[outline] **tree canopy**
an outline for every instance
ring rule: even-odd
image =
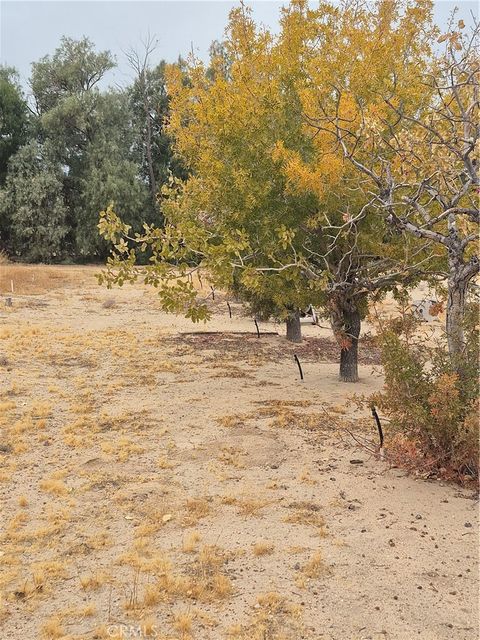
[[[425,89],[425,78],[438,63],[435,41],[439,34],[432,22],[432,2],[378,2],[372,5],[322,3],[315,9],[298,0],[283,10],[278,36],[256,25],[245,7],[232,10],[224,42],[213,48],[209,66],[192,57],[187,61],[188,84],[177,67],[167,70],[171,109],[168,130],[174,140],[175,150],[191,173],[187,180],[164,189],[163,209],[169,222],[164,231],[149,227],[133,241],[155,251],[152,264],[136,272],[136,253],[119,237],[128,233],[109,208],[101,222],[101,230],[117,242],[118,251],[106,280],[117,281],[140,276],[159,286],[165,308],[185,311],[196,320],[208,317],[208,310],[186,275],[205,267],[214,284],[240,294],[255,312],[284,317],[309,304],[320,305],[330,320],[346,361],[355,351],[361,322],[370,299],[437,274],[442,255],[427,237],[405,234],[379,212],[377,195],[346,151],[340,127],[361,137],[362,143],[355,151],[368,159],[375,153],[374,140],[386,140],[379,163],[395,162],[395,147],[387,141],[397,125],[398,114],[384,101],[388,94],[393,103],[413,112],[431,108],[434,91]],[[344,379],[357,377],[355,361]]]
[[[14,69],[6,67],[0,67],[0,186],[4,185],[8,167],[8,163],[11,157],[25,141],[27,136],[28,122],[28,113],[27,104],[20,88],[17,75]]]

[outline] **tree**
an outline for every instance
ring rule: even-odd
[[[79,259],[105,257],[107,249],[96,229],[99,211],[112,200],[118,203],[123,217],[139,229],[141,215],[147,210],[146,219],[152,218],[148,213],[148,189],[142,175],[142,160],[137,149],[140,133],[130,99],[130,92],[110,90],[100,92],[98,84],[106,72],[114,66],[114,59],[108,51],[96,52],[92,43],[86,37],[78,41],[63,37],[61,43],[52,56],[47,56],[33,66],[31,84],[38,113],[38,136],[40,140],[47,140],[57,159],[64,167],[63,190],[68,210],[69,244]]]
[[[148,283],[158,284],[167,308],[176,310],[186,303],[190,314],[196,297],[191,284],[176,282],[176,298],[172,300],[171,289],[160,284],[162,279],[174,279],[202,265],[223,288],[238,287],[243,298],[255,306],[272,305],[286,318],[310,303],[321,305],[330,317],[341,347],[341,380],[357,381],[357,346],[361,317],[365,314],[369,297],[420,277],[421,265],[428,257],[422,244],[398,242],[383,219],[372,216],[372,197],[365,198],[358,175],[344,160],[332,133],[313,134],[307,111],[320,97],[331,94],[331,85],[338,73],[344,82],[366,86],[367,99],[388,80],[391,60],[405,59],[404,77],[421,62],[429,27],[430,14],[420,1],[399,23],[396,11],[386,11],[387,3],[380,3],[376,12],[348,4],[339,9],[323,3],[318,10],[310,10],[305,2],[298,1],[283,12],[279,38],[257,29],[245,8],[233,11],[218,65],[214,59],[207,70],[198,61],[190,60],[189,85],[185,85],[176,69],[169,72],[172,111],[169,128],[175,139],[176,150],[193,174],[184,185],[171,189],[163,206],[170,224],[163,236],[150,228],[136,240],[157,248],[155,263],[142,273]],[[110,209],[100,226],[116,243],[119,253],[110,266],[120,267],[117,280],[112,269],[106,277],[110,283],[132,277],[135,265],[121,237],[125,230]],[[178,256],[180,269],[169,269],[168,262]],[[202,305],[194,313],[195,318],[206,317]],[[352,68],[353,51],[361,62]],[[396,48],[391,53],[388,47],[393,40]]]
[[[286,144],[303,157],[311,152],[311,141],[303,135],[297,94],[292,82],[292,72],[283,68],[271,34],[257,29],[248,11],[243,7],[232,12],[225,40],[212,46],[210,63],[206,69],[199,61],[190,60],[189,83],[184,83],[178,71],[170,70],[169,79],[172,113],[169,124],[177,152],[193,174],[176,206],[164,205],[174,223],[183,226],[182,219],[186,212],[193,227],[200,224],[212,233],[211,246],[204,247],[203,263],[214,277],[224,276],[219,284],[228,289],[234,285],[254,313],[265,315],[268,310],[274,317],[287,321],[287,338],[300,339],[299,311],[310,304],[319,305],[323,288],[321,279],[307,280],[299,269],[293,268],[296,253],[308,233],[308,221],[317,205],[315,193],[295,192],[287,177],[280,169],[279,143]],[[206,256],[213,251],[214,261]]]
[[[75,254],[85,255],[85,239],[94,240],[91,255],[95,255],[98,243],[95,233],[95,225],[88,226],[90,211],[82,211],[82,180],[87,164],[87,151],[93,140],[98,129],[98,110],[102,97],[97,85],[107,71],[115,65],[114,59],[108,51],[96,53],[93,43],[87,38],[76,40],[63,37],[59,46],[52,55],[43,57],[39,62],[33,63],[30,83],[37,113],[36,124],[36,137],[42,143],[46,141],[56,161],[64,167],[62,186],[67,215],[68,234],[64,237],[64,245],[70,255]],[[77,218],[79,210],[84,214],[81,221]]]
[[[97,103],[95,127],[92,131],[91,139],[85,150],[81,170],[77,178],[77,193],[75,205],[76,237],[76,246],[80,255],[87,257],[105,257],[108,251],[106,243],[100,237],[97,230],[98,212],[115,200],[119,212],[124,220],[139,230],[149,211],[149,193],[147,185],[141,178],[139,162],[133,150],[136,132],[132,122],[128,93],[111,91],[99,97]]]
[[[38,62],[32,63],[32,75],[30,83],[38,114],[42,115],[62,105],[65,99],[69,99],[73,96],[80,97],[91,92],[108,70],[112,69],[115,65],[114,59],[109,51],[95,52],[93,43],[87,37],[77,40],[66,37],[62,37],[60,45],[51,56],[45,56]]]
[[[137,50],[132,50],[126,54],[127,59],[136,76],[134,84],[131,90],[131,96],[132,104],[140,124],[144,170],[149,186],[152,208],[157,209],[157,178],[154,163],[154,133],[158,144],[158,138],[163,136],[163,119],[166,114],[168,104],[168,100],[165,88],[163,73],[164,64],[158,66],[156,74],[149,67],[149,59],[155,48],[155,42],[149,37],[144,43],[144,50],[141,55]]]
[[[11,231],[11,251],[26,261],[38,261],[49,262],[56,261],[62,256],[62,244],[67,232],[66,219],[67,213],[63,197],[62,182],[63,178],[62,167],[52,157],[48,147],[32,141],[20,149],[11,159],[5,185],[0,196],[0,213],[3,219],[7,220]]]
[[[292,216],[286,218],[286,232],[291,239],[281,253],[278,241],[275,246],[261,247],[235,263],[236,268],[254,269],[264,278],[268,272],[279,303],[288,286],[277,286],[295,271],[301,275],[296,288],[304,296],[314,294],[307,286],[318,283],[317,299],[328,312],[341,348],[340,376],[345,381],[358,380],[357,351],[361,319],[366,312],[368,298],[419,278],[428,255],[423,244],[399,241],[389,233],[386,224],[372,215],[372,199],[359,192],[359,178],[344,162],[332,137],[312,134],[307,110],[329,91],[335,79],[362,88],[364,99],[372,102],[379,87],[386,86],[394,60],[403,59],[402,77],[405,81],[402,91],[411,100],[417,100],[422,92],[413,90],[407,79],[429,53],[429,40],[433,31],[428,3],[418,2],[401,16],[402,3],[378,3],[375,11],[349,3],[339,9],[323,3],[317,10],[311,10],[305,2],[293,2],[282,14],[280,36],[275,41],[269,33],[257,32],[247,12],[240,10],[232,14],[228,36],[205,74],[191,73],[195,93],[187,99],[184,90],[172,89],[172,104],[175,120],[171,123],[181,155],[194,154],[193,171],[202,178],[202,190],[217,170],[211,159],[224,163],[221,169],[227,177],[229,168],[261,141],[263,148],[245,162],[246,171],[263,165],[275,172],[281,197],[288,196],[294,209],[295,197],[308,203],[303,211],[297,206]],[[234,181],[226,179],[217,187],[232,201],[240,190]],[[251,194],[259,183],[266,185],[265,175],[256,171],[245,187]],[[274,225],[263,213],[252,211],[247,214],[259,224],[261,220],[271,229]],[[212,201],[219,199],[212,184],[210,200],[202,203],[204,210],[212,211]],[[270,210],[282,211],[277,202],[268,194]],[[248,124],[242,129],[241,116],[248,113]],[[253,291],[261,305],[264,295],[259,291]],[[240,140],[245,150],[236,149],[232,143]],[[233,131],[237,138],[224,136],[226,131]],[[224,219],[228,209],[222,202]],[[351,64],[357,57],[362,63]]]
[[[414,71],[424,66],[430,55],[430,44],[435,33],[431,20],[431,2],[379,2],[368,6],[349,1],[338,7],[323,2],[313,10],[304,1],[296,1],[283,11],[281,33],[278,45],[280,65],[286,68],[296,88],[304,126],[303,133],[312,140],[311,153],[305,158],[283,144],[279,151],[283,161],[281,169],[296,190],[317,193],[318,207],[316,218],[309,225],[311,233],[324,238],[322,249],[312,249],[309,237],[302,248],[309,278],[327,277],[325,308],[330,311],[330,321],[341,348],[340,378],[348,382],[358,379],[357,352],[361,321],[367,311],[369,299],[412,283],[424,276],[431,253],[426,245],[411,237],[408,242],[392,234],[384,220],[374,215],[374,198],[363,186],[363,177],[344,161],[335,133],[325,120],[325,112],[338,112],[354,132],[358,125],[352,93],[366,111],[378,109],[378,93],[389,87],[392,71],[397,72],[399,96],[410,104],[418,104],[422,96],[422,87],[413,81]]]
[[[7,173],[9,159],[13,155],[26,140],[28,120],[28,110],[27,105],[18,82],[18,77],[15,69],[7,67],[0,66],[0,187],[4,184]]]
[[[480,270],[477,252],[479,214],[478,201],[479,185],[478,160],[474,156],[479,144],[479,84],[480,62],[474,45],[480,29],[476,24],[471,35],[465,35],[464,24],[460,19],[458,27],[438,39],[446,44],[445,52],[411,74],[411,84],[422,87],[422,100],[413,103],[402,96],[397,65],[392,71],[390,84],[377,93],[376,110],[366,108],[357,94],[339,86],[335,88],[337,104],[348,98],[354,106],[355,117],[346,117],[337,109],[322,108],[322,117],[310,119],[310,123],[319,130],[333,131],[345,157],[365,179],[363,190],[374,195],[374,206],[378,215],[399,232],[429,243],[443,258],[437,273],[448,282],[446,331],[450,355],[461,371],[461,361],[465,343],[463,328],[467,287]]]
[[[277,140],[288,136],[293,144],[302,145],[306,143],[300,131],[301,122],[294,108],[294,101],[287,95],[282,98],[267,66],[265,56],[270,45],[269,37],[255,33],[253,22],[241,10],[232,13],[231,39],[225,44],[231,64],[230,79],[219,73],[209,80],[206,67],[199,61],[191,59],[188,68],[189,83],[184,82],[184,73],[177,66],[169,68],[168,83],[171,99],[171,112],[168,131],[175,138],[175,150],[192,176],[182,186],[175,182],[161,208],[192,251],[184,267],[186,272],[201,260],[201,266],[207,270],[215,286],[231,289],[234,285],[261,300],[273,300],[283,320],[316,299],[317,282],[305,282],[299,271],[277,268],[279,255],[290,256],[294,234],[290,228],[296,217],[306,218],[314,206],[313,197],[289,193],[285,177],[278,171],[278,163],[273,154]],[[197,317],[205,317],[205,306],[200,304],[193,313]],[[169,309],[172,302],[170,294],[161,289]],[[177,306],[183,304],[185,298],[179,294],[176,299]],[[248,29],[249,41],[243,35],[243,26]],[[143,272],[150,278],[152,268]],[[210,69],[216,66],[215,58],[210,64]],[[249,51],[250,45],[258,57]],[[253,99],[249,87],[254,88]]]
[[[136,140],[136,149],[140,157],[142,177],[149,183],[151,218],[155,217],[161,223],[161,212],[157,201],[161,186],[165,184],[170,174],[179,177],[186,178],[186,173],[178,159],[173,156],[171,145],[171,140],[166,129],[166,122],[169,112],[169,97],[167,93],[165,73],[166,64],[163,60],[153,68],[150,64],[151,58],[156,48],[156,41],[150,35],[142,44],[143,50],[132,49],[126,53],[127,60],[135,74],[134,82],[128,91],[130,99],[133,120],[139,134]],[[180,69],[182,63],[180,59],[179,64]]]

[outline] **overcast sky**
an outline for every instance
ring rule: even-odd
[[[58,45],[62,34],[76,39],[87,35],[95,44],[98,50],[108,49],[117,56],[118,68],[109,73],[108,84],[126,84],[129,79],[129,71],[122,52],[139,44],[140,40],[149,33],[157,36],[159,45],[155,55],[156,59],[176,60],[180,54],[185,56],[193,48],[198,55],[205,59],[211,42],[222,37],[230,9],[239,3],[233,2],[195,0],[159,1],[86,1],[0,0],[0,62],[18,68],[25,87],[29,76],[31,63],[52,52]],[[436,2],[435,10],[437,21],[440,25],[445,25],[454,6],[459,6],[459,14],[466,22],[471,23],[470,11],[478,15],[477,3],[466,0],[445,0]],[[264,0],[247,3],[253,8],[255,20],[275,29],[282,2]]]

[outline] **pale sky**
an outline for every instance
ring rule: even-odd
[[[222,37],[230,9],[240,3],[232,1],[179,0],[175,1],[134,1],[130,0],[88,1],[0,0],[0,63],[16,67],[20,73],[23,86],[27,85],[31,63],[54,51],[63,35],[75,38],[87,36],[94,42],[98,50],[109,49],[117,58],[118,68],[110,72],[106,80],[107,84],[127,84],[129,80],[129,70],[122,52],[139,45],[141,39],[149,33],[158,37],[158,46],[153,61],[164,59],[174,61],[181,55],[186,56],[192,48],[201,57],[205,59],[211,42]],[[459,15],[467,24],[472,22],[471,11],[478,17],[478,4],[469,0],[438,0],[435,6],[437,24],[445,27],[450,13],[455,6],[459,6]],[[275,29],[282,2],[265,0],[246,3],[252,7],[255,20]]]

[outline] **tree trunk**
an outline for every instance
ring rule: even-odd
[[[448,292],[446,316],[446,329],[448,348],[449,354],[457,371],[461,376],[462,370],[462,357],[465,346],[464,327],[464,321],[466,302],[466,296],[469,283],[479,272],[480,266],[478,256],[473,256],[465,263],[463,259],[462,247],[454,246],[449,247],[449,269]]]
[[[300,343],[302,340],[301,330],[300,315],[299,311],[295,311],[288,316],[286,320],[286,336],[289,341],[296,343]]]
[[[153,163],[152,146],[152,132],[150,111],[147,94],[147,89],[145,86],[144,100],[145,122],[146,127],[145,138],[146,157],[148,166],[150,195],[154,206],[157,207],[157,188]]]
[[[359,378],[358,375],[358,341],[361,325],[361,319],[359,311],[355,307],[350,310],[343,309],[343,320],[344,330],[351,345],[341,348],[340,367],[340,372],[339,376],[341,382],[357,382]]]
[[[468,282],[454,278],[450,278],[448,285],[448,295],[446,315],[446,330],[449,354],[454,361],[459,364],[465,345],[465,341],[463,327],[463,322],[465,311],[465,301]]]

